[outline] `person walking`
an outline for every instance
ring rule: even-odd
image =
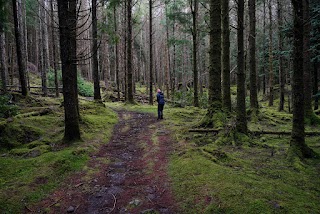
[[[158,118],[156,119],[160,120],[158,119],[163,119],[163,110],[165,103],[164,95],[160,89],[157,89],[157,94],[158,110]]]

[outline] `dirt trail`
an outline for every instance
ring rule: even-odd
[[[90,182],[83,182],[81,178],[86,175],[80,173],[68,180],[68,187],[63,187],[57,190],[52,196],[41,203],[42,211],[45,206],[48,213],[88,213],[92,214],[109,213],[175,213],[177,212],[173,197],[170,188],[167,173],[167,168],[168,158],[172,142],[169,136],[169,132],[163,128],[153,115],[135,112],[119,111],[119,123],[115,126],[112,138],[109,143],[102,147],[97,154],[93,156],[89,163],[90,167],[99,168],[99,173],[92,176]],[[105,163],[106,158],[111,162]]]

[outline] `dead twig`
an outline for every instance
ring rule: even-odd
[[[47,208],[49,208],[53,206],[59,202],[63,197],[61,197],[61,198],[57,200],[53,203],[48,206]]]
[[[111,193],[112,197],[113,195],[114,201],[113,207],[110,212],[109,210],[109,213],[112,213],[116,206],[117,200],[114,194]]]
[[[27,207],[27,205],[25,205],[26,210],[30,212],[34,213],[35,211]]]

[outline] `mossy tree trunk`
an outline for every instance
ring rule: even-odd
[[[292,0],[293,7],[294,21],[294,32],[293,43],[294,47],[293,52],[293,70],[292,85],[293,107],[293,118],[291,139],[290,143],[289,156],[296,155],[302,158],[307,157],[311,157],[313,151],[306,145],[305,140],[304,114],[304,82],[302,77],[304,73],[303,68],[303,29],[304,31],[303,22],[303,0]]]
[[[237,131],[246,134],[247,132],[246,106],[245,105],[245,81],[244,60],[244,0],[238,0],[238,5],[237,32],[237,38],[238,48],[237,65],[238,69],[237,78],[237,100],[236,121],[236,127]]]
[[[285,98],[284,100],[285,88],[285,75],[283,63],[283,58],[282,54],[283,48],[283,33],[281,32],[283,25],[282,6],[283,2],[282,4],[281,0],[277,0],[277,4],[278,8],[277,7],[278,25],[278,50],[280,54],[279,55],[279,76],[280,90],[280,94],[279,111],[283,111],[284,109],[284,104]]]
[[[229,1],[222,1],[222,6],[221,10],[222,14],[222,98],[223,108],[227,111],[231,112],[231,102],[230,81],[230,39],[229,18]]]
[[[221,91],[221,0],[211,0],[210,3],[210,50],[209,54],[210,58],[209,75],[209,99],[208,114],[209,120],[212,120],[213,115],[215,111],[220,111],[222,106]]]
[[[76,43],[77,15],[77,0],[58,0],[58,15],[59,19],[60,41],[60,51],[62,66],[63,93],[64,97],[65,124],[64,140],[68,142],[78,140],[80,139],[79,114],[78,101],[77,78],[77,59],[76,61],[77,54]]]
[[[99,71],[98,60],[98,54],[97,27],[97,0],[92,0],[92,45],[92,72],[94,84],[94,100],[101,100],[100,85]]]
[[[250,107],[253,113],[255,113],[258,109],[257,85],[256,78],[257,80],[256,69],[256,10],[256,1],[254,0],[249,0],[249,6],[250,26],[249,44],[250,60],[250,64],[249,62],[250,70]]]
[[[12,0],[13,9],[14,23],[15,34],[16,46],[17,61],[18,63],[19,77],[21,88],[21,92],[23,96],[27,96],[28,94],[27,86],[26,71],[27,69],[25,61],[26,56],[26,52],[25,52],[23,43],[24,41],[22,37],[23,36],[22,29],[22,23],[20,23],[21,11],[21,1],[19,0]]]

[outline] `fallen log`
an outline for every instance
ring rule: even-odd
[[[256,135],[262,135],[266,134],[273,135],[284,135],[289,136],[291,135],[291,131],[248,131],[249,134]],[[189,132],[207,133],[218,133],[224,129],[189,129]],[[320,132],[305,132],[305,135],[308,136],[320,136]]]

